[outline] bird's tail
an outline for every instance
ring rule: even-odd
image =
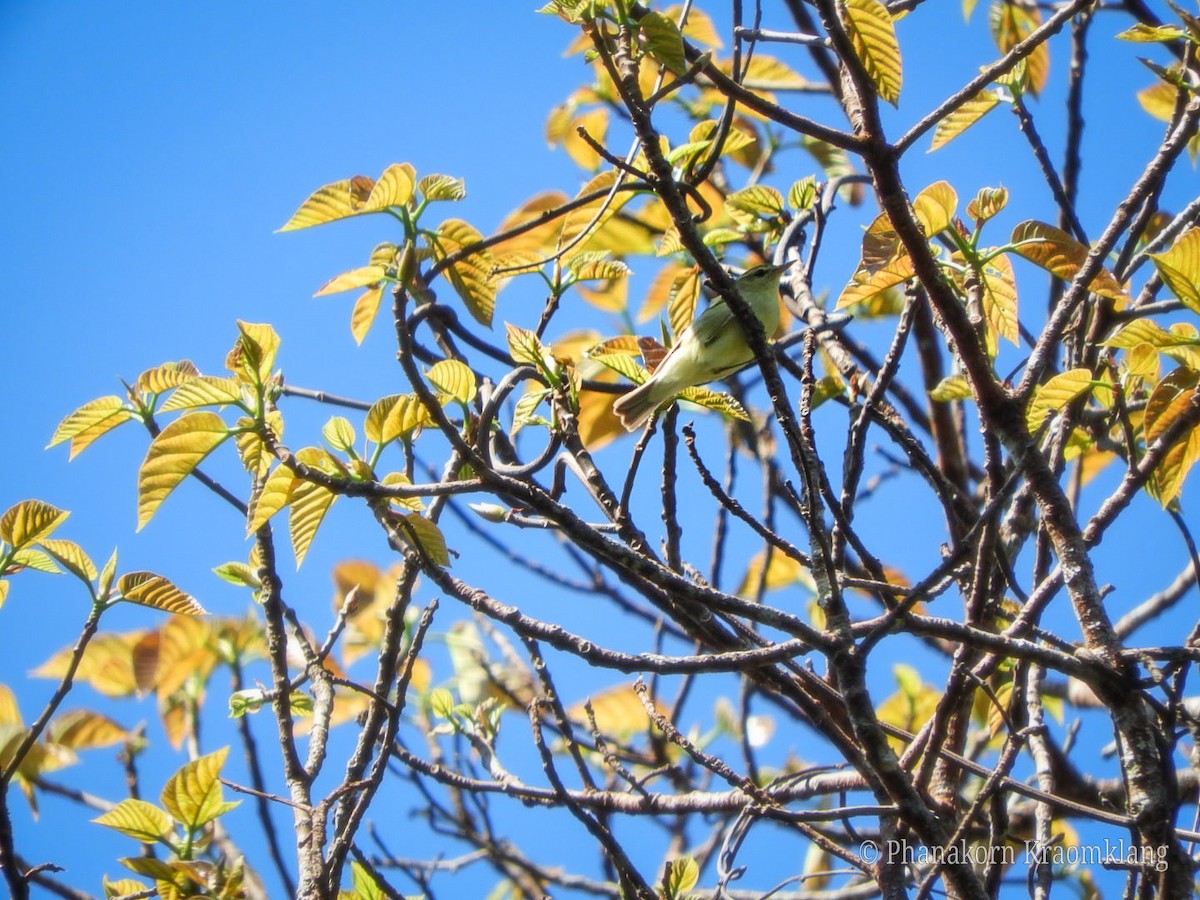
[[[619,418],[623,426],[629,431],[635,431],[640,427],[653,415],[666,399],[661,394],[660,385],[650,380],[624,395],[613,404],[612,410]]]

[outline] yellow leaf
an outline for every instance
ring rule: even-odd
[[[174,823],[165,811],[148,802],[132,798],[126,798],[104,814],[90,821],[118,831],[143,843],[154,844],[170,835],[174,828]]]
[[[417,513],[410,513],[399,517],[397,532],[412,546],[436,565],[445,567],[450,565],[450,559],[444,537],[435,523]]]
[[[726,207],[730,210],[744,213],[761,218],[776,218],[782,214],[784,207],[784,200],[779,191],[768,185],[753,185],[728,195],[725,201]]]
[[[735,398],[728,394],[711,390],[704,387],[696,386],[687,388],[679,394],[681,399],[698,405],[728,417],[742,421],[750,421],[750,417],[742,406]]]
[[[1031,433],[1037,431],[1042,425],[1047,415],[1060,410],[1078,397],[1091,390],[1094,385],[1091,370],[1084,368],[1076,368],[1056,375],[1036,389],[1027,410],[1027,427]]]
[[[491,251],[481,250],[458,261],[445,270],[445,275],[463,300],[472,316],[483,325],[490,326],[494,311],[497,288],[492,273],[495,267]],[[454,253],[482,240],[482,235],[468,223],[457,219],[449,219],[442,223],[432,241],[436,259],[440,261]]]
[[[139,631],[124,635],[100,633],[89,643],[76,672],[76,680],[85,682],[102,694],[109,697],[123,697],[134,693],[138,689],[132,666],[132,647],[145,633]],[[66,648],[55,655],[32,673],[35,677],[61,679],[67,671],[73,655],[72,648]]]
[[[1007,205],[1008,197],[1008,191],[1005,187],[991,188],[986,187],[980,189],[975,198],[968,204],[967,215],[980,224],[990,219],[999,213]]]
[[[0,580],[0,608],[3,607],[9,591],[9,582],[6,580]]]
[[[1145,439],[1147,446],[1155,442],[1189,407],[1200,384],[1200,373],[1190,369],[1180,368],[1171,372],[1154,388],[1147,402],[1144,417]],[[1164,507],[1177,497],[1188,472],[1200,456],[1200,430],[1193,426],[1181,439],[1177,439],[1155,470],[1147,487]]]
[[[672,334],[677,338],[691,325],[701,292],[702,277],[698,265],[679,271],[669,287],[667,312]]]
[[[15,695],[6,685],[0,684],[0,725],[14,725],[20,728],[24,727]]]
[[[622,314],[628,307],[629,278],[623,276],[606,281],[595,287],[589,287],[577,282],[575,288],[581,298],[594,307],[612,313]]]
[[[340,274],[331,279],[315,292],[314,297],[323,296],[355,289],[377,285],[385,277],[386,269],[383,265],[369,265],[351,270]]]
[[[39,542],[39,546],[68,570],[83,580],[90,582],[97,580],[98,573],[91,559],[79,545],[69,540],[43,538]]]
[[[930,398],[937,402],[945,402],[962,399],[970,399],[972,395],[969,383],[964,374],[958,373],[943,378],[929,393]]]
[[[156,631],[149,634],[133,647],[134,670],[141,691],[154,690],[160,699],[168,697],[176,692],[194,677],[205,678],[219,662],[213,643],[213,629],[207,621],[193,616],[174,615]]]
[[[1200,228],[1192,227],[1183,233],[1169,250],[1155,254],[1149,254],[1165,283],[1185,305],[1195,312],[1200,312]]]
[[[199,376],[199,372],[190,361],[185,360],[178,362],[168,362],[154,368],[144,371],[135,382],[135,390],[141,393],[158,394],[179,386],[194,378]]]
[[[242,387],[236,379],[211,376],[201,376],[190,380],[178,387],[160,408],[161,413],[207,406],[222,406],[239,402],[242,398]]]
[[[1061,230],[1045,223],[1030,220],[1018,224],[1014,229],[1011,238],[1014,252],[1066,282],[1072,281],[1089,254],[1087,248]],[[1123,304],[1129,302],[1130,298],[1112,274],[1101,268],[1087,287],[1093,292]]]
[[[841,294],[836,308],[841,309],[867,301],[891,288],[904,283],[914,276],[914,269],[911,259],[906,254],[896,258],[872,274],[867,275],[861,270],[857,273]]]
[[[368,412],[364,425],[364,431],[368,440],[378,444],[385,444],[397,438],[409,435],[417,428],[429,421],[428,412],[417,396],[411,394],[387,396],[376,401]]]
[[[1155,118],[1164,121],[1170,121],[1173,117],[1180,91],[1177,87],[1164,81],[1157,81],[1149,87],[1144,89],[1137,94],[1138,101],[1144,110]]]
[[[912,206],[917,219],[921,223],[926,237],[931,239],[951,225],[957,206],[957,195],[952,186],[946,181],[939,181],[922,190],[913,201]]]
[[[48,445],[47,449],[67,440],[71,441],[69,458],[72,459],[95,440],[112,429],[134,417],[133,411],[127,408],[121,398],[116,396],[105,396],[89,402],[80,407],[63,419],[57,427]]]
[[[236,375],[256,384],[265,384],[270,378],[280,344],[280,337],[269,324],[251,323],[238,320],[239,336],[226,359],[226,367]]]
[[[433,174],[421,178],[416,187],[427,201],[457,201],[465,198],[466,194],[465,184],[463,180],[452,176]]]
[[[791,90],[805,90],[812,83],[779,59],[765,54],[755,53],[744,73],[742,81],[746,87],[756,91]]]
[[[168,780],[161,793],[160,800],[167,811],[190,831],[194,831],[240,804],[240,801],[223,802],[223,789],[219,776],[228,752],[228,746],[213,753],[203,756],[184,765]]]
[[[670,898],[683,898],[695,887],[699,879],[699,867],[695,860],[689,857],[679,857],[668,862],[662,879],[661,888],[662,896]]]
[[[520,226],[530,226],[527,230],[506,239],[492,248],[496,254],[538,254],[543,255],[554,248],[561,226],[560,220],[545,215],[569,201],[567,195],[557,190],[535,195],[503,219],[497,229],[501,233],[510,231]]]
[[[202,411],[188,414],[172,422],[152,441],[139,472],[138,483],[138,530],[145,526],[166,498],[195,468],[200,462],[229,436],[229,432],[221,418],[213,412]]]
[[[366,212],[365,206],[372,192],[374,182],[366,176],[355,176],[350,179],[336,182],[323,186],[313,193],[278,231],[292,231],[346,218]]]
[[[370,212],[381,211],[389,207],[405,207],[413,195],[416,179],[415,168],[410,163],[390,164],[375,183],[366,200],[361,212]]]
[[[995,336],[1006,339],[1015,345],[1019,343],[1018,300],[1015,278],[1011,262],[1004,254],[991,259],[984,268],[982,281],[984,313],[988,321],[991,353],[995,354]]]
[[[978,121],[999,103],[999,98],[993,91],[982,90],[941,120],[934,129],[930,148],[930,152],[938,149],[952,140]]]
[[[377,316],[383,295],[384,285],[380,283],[365,292],[357,298],[351,314],[351,332],[357,344],[361,344]]]
[[[314,483],[297,478],[292,487],[290,499],[289,534],[297,564],[299,568],[324,517],[337,495]],[[298,460],[306,465],[326,471],[337,466],[336,461],[325,451],[319,448],[304,448],[296,454]]]
[[[723,44],[710,17],[695,7],[688,10],[687,18],[683,26],[684,35],[694,41],[716,49],[722,48]],[[672,5],[664,10],[664,14],[677,22],[684,7],[679,5]]]
[[[39,541],[47,537],[63,523],[70,513],[39,500],[27,500],[18,503],[8,509],[0,518],[0,539],[6,542],[14,549]]]
[[[166,578],[147,571],[130,572],[117,580],[117,588],[124,599],[131,602],[179,615],[207,615],[207,613],[194,598],[180,590]]]
[[[901,56],[892,19],[886,6],[879,0],[843,0],[844,18],[848,35],[856,56],[873,83],[881,98],[894,106],[898,104],[902,78]]]
[[[477,382],[475,374],[467,365],[460,361],[447,359],[436,363],[424,374],[438,391],[440,401],[444,404],[453,401],[463,404],[468,404],[474,399],[477,389]]]
[[[46,730],[46,741],[77,750],[101,748],[121,743],[129,736],[129,732],[112,720],[105,716],[90,710],[82,709],[63,713],[55,717]]]
[[[609,120],[608,110],[604,108],[595,108],[572,118],[566,123],[562,135],[561,142],[564,149],[576,164],[588,172],[594,172],[600,167],[602,160],[599,154],[579,134],[578,129],[582,127],[591,138],[603,147],[606,139]]]
[[[592,707],[597,727],[602,733],[613,736],[624,742],[639,734],[645,733],[651,726],[650,716],[630,684],[621,684],[595,692],[588,699]],[[566,710],[569,717],[587,727],[588,719],[584,703],[580,702]]]
[[[898,663],[893,669],[899,688],[898,692],[882,701],[877,708],[878,721],[912,732],[918,731],[935,711],[942,694],[935,686],[922,681],[918,672],[910,666]],[[889,741],[898,753],[906,746],[900,738],[890,737]]]
[[[535,332],[505,322],[507,342],[510,354],[516,363],[541,367],[544,358],[545,349]]]
[[[756,596],[760,580],[764,577],[763,570],[766,553],[770,552],[770,559],[766,563],[765,590],[775,590],[797,584],[807,590],[815,592],[816,586],[809,570],[796,560],[775,548],[768,551],[760,551],[751,560],[736,593],[741,596],[751,598]]]
[[[994,41],[1001,53],[1006,53],[1026,38],[1041,25],[1041,16],[1036,6],[1010,0],[994,0],[990,11],[989,24]],[[1048,79],[1050,61],[1048,46],[1043,41],[1025,59],[1025,89],[1037,97],[1044,88]]]

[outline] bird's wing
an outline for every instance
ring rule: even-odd
[[[695,334],[701,345],[707,347],[714,343],[733,322],[734,318],[733,313],[723,298],[718,298],[697,318],[692,327]]]

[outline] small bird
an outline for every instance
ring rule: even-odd
[[[612,409],[627,430],[634,431],[648,420],[657,410],[687,388],[707,383],[730,375],[751,363],[754,358],[741,326],[723,298],[717,298],[678,338],[648,380],[616,401]],[[750,269],[735,279],[738,292],[760,321],[768,338],[779,328],[779,287],[782,273],[788,266],[760,265]]]

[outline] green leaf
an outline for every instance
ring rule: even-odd
[[[784,200],[779,191],[768,185],[753,185],[728,195],[725,200],[726,208],[762,218],[777,218],[782,214],[784,207]]]
[[[26,547],[12,551],[9,558],[11,565],[15,568],[26,568],[49,574],[62,574],[61,570],[57,567],[51,557],[39,549],[31,547]]]
[[[1091,371],[1085,368],[1076,368],[1056,375],[1036,389],[1027,410],[1027,427],[1031,434],[1036,432],[1042,425],[1047,415],[1057,412],[1075,399],[1091,390],[1094,385],[1093,377]]]
[[[473,317],[482,324],[490,327],[494,312],[497,286],[492,274],[495,268],[494,259],[489,250],[481,250],[471,254],[448,267],[445,274]],[[449,219],[441,224],[432,239],[435,257],[440,261],[457,252],[482,240],[482,235],[468,223],[457,219]]]
[[[138,799],[126,798],[104,814],[90,821],[113,829],[145,844],[153,844],[169,836],[173,831],[174,823],[169,815],[154,804]]]
[[[39,500],[26,500],[13,505],[0,518],[0,539],[15,549],[45,539],[63,523],[70,513]]]
[[[902,80],[902,67],[900,50],[891,16],[886,6],[879,0],[842,0],[846,29],[856,57],[871,80],[881,98],[894,106],[898,104]]]
[[[638,23],[644,49],[655,60],[677,75],[686,71],[687,67],[682,34],[674,21],[668,16],[660,12],[650,11]]]
[[[365,209],[375,183],[367,176],[355,176],[350,179],[336,182],[323,186],[313,193],[278,231],[282,232],[297,230],[358,215],[372,210]]]
[[[1086,260],[1089,251],[1085,246],[1058,228],[1038,221],[1030,220],[1018,224],[1014,229],[1010,240],[1013,245],[1012,251],[1064,281],[1072,281]],[[1128,303],[1131,299],[1113,275],[1102,267],[1087,287],[1093,292],[1121,303]]]
[[[182,591],[167,579],[148,571],[137,571],[121,576],[117,581],[117,590],[125,600],[178,615],[196,616],[207,615],[206,610],[192,597]]]
[[[228,752],[228,746],[215,752],[199,758],[184,765],[167,781],[160,798],[164,808],[179,822],[192,832],[239,805],[241,801],[223,802],[223,790],[219,777]]]
[[[474,399],[477,389],[477,381],[474,372],[465,364],[458,360],[446,359],[436,363],[424,374],[438,391],[440,401],[444,404],[452,400],[462,404],[468,404]]]
[[[152,442],[139,471],[138,484],[138,531],[146,525],[169,494],[217,447],[229,437],[229,431],[219,416],[212,412],[203,411],[188,414],[170,423]]]
[[[1160,42],[1166,42],[1186,38],[1188,34],[1185,30],[1173,25],[1165,25],[1153,26],[1139,22],[1131,27],[1117,34],[1117,38],[1122,40],[1139,43]]]
[[[242,586],[257,590],[262,587],[262,583],[254,569],[245,563],[237,562],[230,562],[214,567],[212,571],[220,578],[228,583],[238,586]]]

